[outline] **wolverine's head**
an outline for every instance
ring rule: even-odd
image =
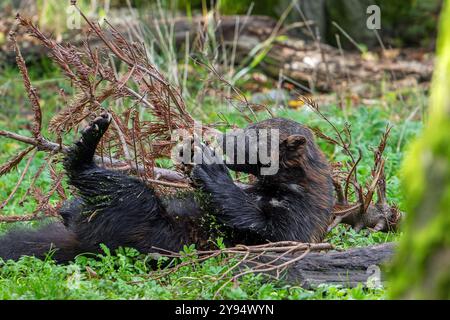
[[[227,159],[226,160],[227,166],[232,170],[252,174],[256,176],[266,176],[275,175],[282,171],[295,168],[300,169],[305,166],[308,161],[312,159],[317,159],[322,156],[314,141],[314,137],[310,129],[292,120],[280,118],[273,118],[256,123],[251,124],[244,129],[238,129],[223,135],[222,146]]]

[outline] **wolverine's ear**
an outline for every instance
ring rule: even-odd
[[[284,142],[285,142],[286,146],[289,150],[295,150],[300,148],[305,145],[307,141],[306,137],[302,135],[295,134],[287,137]]]

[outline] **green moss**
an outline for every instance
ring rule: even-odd
[[[217,209],[212,203],[209,195],[199,190],[195,190],[194,195],[195,201],[200,205],[201,209],[204,213],[200,219],[200,224],[202,229],[206,231],[206,233],[210,235],[209,240],[210,242],[214,242],[218,238],[226,238],[226,233],[224,227],[217,219]]]
[[[438,46],[437,63],[433,80],[430,104],[430,115],[428,123],[421,138],[414,143],[404,164],[404,189],[407,199],[408,215],[404,225],[404,233],[393,268],[391,298],[450,298],[450,284],[449,277],[450,263],[449,259],[450,243],[450,147],[448,141],[448,132],[450,132],[450,100],[448,96],[447,87],[450,80],[450,17],[450,5],[447,1],[442,13]]]

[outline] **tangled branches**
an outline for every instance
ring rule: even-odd
[[[378,231],[387,231],[396,229],[401,218],[402,214],[396,206],[390,206],[387,201],[386,194],[386,180],[384,172],[384,167],[385,161],[383,156],[389,135],[392,128],[388,125],[382,135],[378,146],[374,151],[374,163],[371,172],[372,180],[363,187],[359,182],[357,171],[358,165],[362,159],[362,153],[359,147],[357,156],[351,151],[352,141],[351,129],[348,123],[345,124],[343,129],[339,130],[321,111],[318,105],[312,99],[301,96],[299,99],[304,103],[309,106],[324,120],[329,124],[335,133],[335,137],[330,137],[317,128],[313,128],[316,135],[331,144],[340,147],[348,159],[347,166],[347,170],[343,170],[342,164],[338,163],[334,164],[334,173],[333,182],[337,196],[337,200],[334,212],[335,218],[329,227],[329,231],[340,223],[350,224],[358,231],[365,227]],[[357,201],[356,203],[349,203],[349,194],[352,187]],[[377,202],[372,204],[375,191],[377,192]]]
[[[158,248],[152,248],[159,252],[158,255],[171,259],[178,259],[183,261],[170,268],[165,268],[159,271],[152,272],[147,278],[155,280],[168,276],[183,267],[196,264],[209,259],[219,257],[223,257],[225,262],[232,262],[231,267],[227,268],[219,273],[214,280],[218,282],[225,279],[227,276],[232,275],[229,279],[222,284],[215,293],[215,298],[231,282],[235,283],[243,276],[254,273],[263,273],[277,279],[291,266],[303,258],[311,252],[325,251],[333,249],[332,245],[328,243],[305,243],[290,241],[281,241],[279,242],[269,243],[260,245],[248,246],[240,245],[232,247],[214,250],[200,251],[195,251],[191,253],[177,253]]]
[[[73,88],[71,97],[64,106],[50,121],[48,125],[49,131],[55,138],[54,142],[44,137],[42,130],[42,112],[38,93],[31,83],[27,68],[16,40],[14,31],[9,34],[16,54],[16,59],[33,113],[31,137],[4,130],[0,131],[1,136],[31,145],[0,166],[0,175],[7,174],[28,156],[28,162],[16,186],[0,207],[4,208],[13,197],[24,179],[36,151],[44,151],[48,153],[46,161],[50,168],[50,172],[57,172],[54,166],[57,153],[65,153],[68,149],[62,143],[64,135],[71,131],[77,131],[82,122],[106,107],[113,118],[113,125],[103,139],[100,148],[100,156],[96,156],[96,161],[119,170],[130,170],[145,180],[171,187],[186,187],[181,174],[154,166],[154,158],[170,155],[172,130],[179,128],[191,129],[194,121],[187,111],[179,90],[172,86],[147,59],[145,47],[141,44],[131,43],[117,30],[109,24],[107,32],[86,18],[83,13],[79,11],[90,28],[86,41],[79,48],[69,44],[61,44],[43,34],[31,21],[19,15],[16,17],[18,26],[23,27],[47,49],[52,60],[60,69]],[[28,217],[0,217],[0,221],[6,222],[28,220],[38,217],[36,212]],[[42,203],[36,211],[48,214],[56,210],[60,204],[53,206]],[[52,190],[62,192],[61,179],[55,179]],[[32,194],[39,200],[38,190],[32,184],[25,194]],[[130,108],[120,108],[124,100],[128,100],[132,103]],[[45,169],[40,168],[33,179],[33,183]],[[95,37],[96,48],[89,45]],[[122,67],[118,72],[117,63],[122,63]]]

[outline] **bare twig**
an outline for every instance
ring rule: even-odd
[[[226,280],[216,292],[216,296],[231,282],[235,282],[239,278],[250,273],[262,273],[275,278],[279,278],[283,271],[303,258],[310,252],[324,251],[333,249],[332,245],[328,243],[303,243],[292,241],[282,241],[251,246],[239,245],[233,247],[213,250],[200,250],[189,253],[179,253],[155,247],[152,248],[161,256],[172,259],[191,258],[184,261],[173,266],[170,264],[165,269],[154,271],[148,275],[148,278],[156,280],[174,273],[181,268],[185,266],[194,265],[211,258],[222,257],[222,263],[227,263],[233,260],[237,260],[231,267],[227,268],[213,279],[215,281],[220,281],[244,266],[246,269],[231,276],[230,279]],[[146,280],[139,280],[132,283],[142,282]],[[283,262],[279,263],[280,259]]]

